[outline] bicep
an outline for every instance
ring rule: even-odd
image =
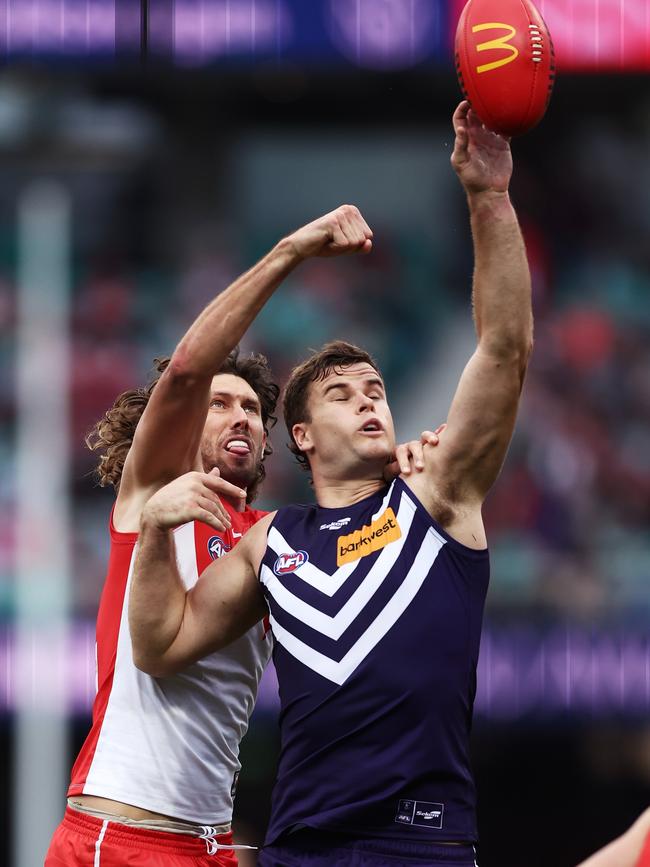
[[[514,353],[512,357],[492,355],[479,346],[465,367],[451,405],[447,421],[447,428],[442,436],[439,447],[427,449],[427,468],[438,476],[438,483],[447,488],[454,498],[470,497],[482,501],[500,471],[513,432],[528,359]]]

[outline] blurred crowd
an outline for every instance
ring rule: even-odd
[[[650,311],[649,210],[640,191],[650,134],[650,115],[633,124],[580,125],[562,132],[563,165],[557,172],[544,146],[544,127],[534,146],[515,148],[517,167],[512,192],[520,213],[531,263],[536,314],[536,343],[515,438],[500,479],[484,509],[493,559],[490,607],[496,613],[583,620],[649,616],[650,538]],[[267,225],[263,234],[246,232],[221,207],[185,226],[183,213],[166,216],[185,238],[180,255],[167,257],[161,243],[133,243],[133,227],[151,219],[158,227],[165,219],[154,210],[174,210],[152,192],[168,183],[164,136],[151,123],[127,160],[122,140],[118,158],[103,152],[103,187],[109,192],[93,202],[92,219],[114,228],[103,238],[83,227],[91,212],[75,211],[80,242],[73,255],[72,347],[70,440],[73,458],[75,609],[80,616],[93,617],[105,567],[110,492],[99,492],[91,476],[94,458],[84,446],[84,435],[123,389],[145,383],[154,357],[170,353],[186,325],[213,296],[264,252],[286,226]],[[431,239],[437,228],[388,227],[371,258],[350,260],[336,267],[316,260],[292,276],[252,329],[243,347],[266,353],[280,381],[307,350],[335,336],[357,341],[377,355],[393,394],[424,375],[420,360],[451,321],[469,317],[470,247],[460,193],[448,195],[449,220],[457,223],[456,240],[441,254]],[[15,191],[3,191],[0,217],[0,431],[0,613],[11,613],[12,526],[15,413],[14,375],[16,308]],[[309,487],[285,448],[286,436],[281,419],[271,436],[275,451],[260,502],[264,506],[309,497]],[[120,242],[120,220],[129,225],[130,244]],[[586,134],[591,138],[588,155],[578,144]],[[400,436],[417,435],[396,421]]]

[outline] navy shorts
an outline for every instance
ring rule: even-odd
[[[395,867],[413,865],[424,867],[476,867],[474,846],[468,845],[443,845],[390,840],[348,838],[325,832],[300,831],[284,837],[273,845],[265,846],[258,857],[258,867]]]

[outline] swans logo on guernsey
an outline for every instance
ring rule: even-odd
[[[274,573],[278,576],[294,572],[301,566],[309,560],[307,552],[302,550],[293,553],[281,554],[275,562],[273,569]]]
[[[213,560],[217,559],[223,556],[231,549],[230,546],[223,542],[221,538],[215,535],[209,538],[207,545],[210,556]]]

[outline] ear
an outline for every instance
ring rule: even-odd
[[[313,443],[308,423],[296,423],[292,428],[292,435],[295,442],[299,449],[303,452],[308,452],[313,449]]]

